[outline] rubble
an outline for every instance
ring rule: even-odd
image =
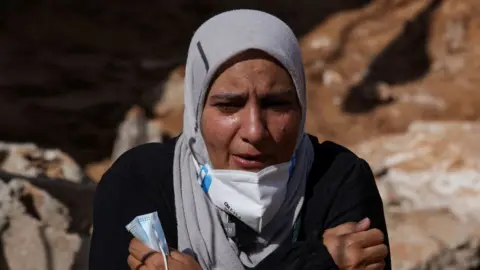
[[[162,131],[159,126],[155,125],[153,121],[150,121],[146,118],[145,113],[140,107],[134,105],[127,113],[124,121],[119,126],[117,133],[117,137],[115,141],[111,161],[113,162],[122,154],[126,151],[140,144],[151,142],[162,142]]]
[[[390,237],[392,259],[394,263],[394,269],[475,269],[480,266],[480,146],[477,141],[480,136],[480,123],[472,122],[428,122],[416,121],[404,134],[385,135],[363,142],[352,148],[356,154],[368,161],[374,171],[383,171],[377,177],[377,184],[384,203]]]
[[[27,270],[60,270],[71,269],[75,263],[76,255],[82,245],[82,240],[79,235],[67,233],[61,230],[57,230],[51,227],[43,225],[34,218],[27,215],[21,215],[10,218],[9,227],[3,233],[1,237],[4,253],[9,265],[10,269],[14,270],[18,269]]]
[[[75,162],[59,150],[37,148],[34,144],[13,144],[0,142],[0,149],[3,153],[3,157],[0,162],[0,267],[13,270],[41,270],[64,269],[81,270],[87,269],[89,237],[88,232],[91,225],[91,207],[94,189],[89,185],[82,183],[83,177],[83,172]]]
[[[0,150],[3,154],[3,158],[0,161],[0,170],[7,172],[16,173],[26,176],[34,177],[42,174],[48,177],[57,178],[62,178],[77,183],[82,182],[84,175],[82,170],[71,157],[56,149],[42,149],[31,143],[6,143],[0,142]]]

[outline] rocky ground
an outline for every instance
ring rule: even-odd
[[[148,13],[145,6],[127,9],[121,1],[107,13],[100,4],[78,4],[54,1],[50,7],[31,1],[6,1],[2,10],[15,15],[1,16],[0,24],[6,31],[0,32],[0,140],[11,142],[0,143],[0,269],[69,269],[82,270],[86,268],[91,219],[91,200],[95,187],[104,171],[121,153],[138,144],[176,135],[182,128],[184,55],[191,31],[207,16],[235,4],[213,4],[207,1],[150,4]],[[480,74],[480,2],[476,0],[442,0],[302,1],[285,1],[274,7],[248,1],[243,5],[270,10],[294,26],[302,47],[308,82],[309,108],[307,123],[308,131],[322,139],[335,141],[346,145],[371,164],[383,199],[389,228],[394,269],[480,269]],[[157,20],[175,22],[176,30],[169,24],[153,23]]]

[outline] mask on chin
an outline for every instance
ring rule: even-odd
[[[236,217],[251,228],[258,233],[271,221],[280,208],[284,201],[287,189],[288,181],[292,173],[295,162],[294,156],[291,161],[267,167],[258,172],[253,172],[238,170],[228,170],[214,169],[208,164],[200,165],[194,160],[197,171],[197,181],[208,195],[210,199],[219,209]]]

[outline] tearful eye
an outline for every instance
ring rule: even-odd
[[[243,107],[243,104],[232,102],[222,102],[218,103],[215,103],[214,106],[220,111],[224,113],[233,113],[237,111]]]

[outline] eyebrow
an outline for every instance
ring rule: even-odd
[[[247,93],[233,93],[225,92],[223,93],[214,94],[210,97],[212,100],[219,101],[242,100],[247,99]],[[286,89],[281,91],[269,92],[265,94],[261,95],[260,94],[260,99],[274,99],[283,98],[290,95],[292,91],[295,91],[292,89]]]

